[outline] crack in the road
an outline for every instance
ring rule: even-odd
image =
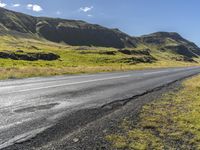
[[[153,92],[160,90],[163,88],[168,86],[179,81],[181,81],[185,79],[189,78],[196,75],[197,74],[192,74],[194,75],[190,75],[186,77],[183,77],[179,79],[173,81],[160,86],[154,88],[150,90],[147,90],[139,94],[138,94],[126,99],[116,100],[112,102],[105,104],[100,107],[102,109],[113,109],[117,107],[118,107],[122,106],[121,107],[125,105],[129,102],[137,98]]]

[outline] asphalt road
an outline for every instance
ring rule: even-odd
[[[57,123],[61,117],[73,111],[85,108],[98,107],[114,101],[126,99],[164,85],[186,77],[200,73],[200,67],[189,67],[185,68],[152,69],[148,70],[111,73],[104,73],[88,75],[64,76],[60,76],[44,78],[34,78],[15,80],[0,81],[0,149],[11,145],[15,143],[24,141],[34,136]]]

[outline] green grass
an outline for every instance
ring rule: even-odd
[[[166,53],[162,53],[152,48],[152,55],[159,60],[155,63],[147,63],[129,64],[122,61],[125,58],[129,58],[134,56],[125,55],[119,52],[115,48],[95,47],[90,47],[89,50],[76,50],[80,47],[75,46],[71,46],[63,44],[58,44],[42,40],[41,41],[28,38],[16,38],[11,36],[5,35],[7,36],[0,36],[0,41],[1,43],[0,47],[0,51],[4,51],[7,50],[11,51],[22,50],[25,52],[51,52],[60,55],[61,58],[59,60],[51,61],[28,61],[18,60],[4,59],[0,59],[0,69],[1,73],[0,75],[0,79],[15,78],[29,77],[36,76],[42,76],[57,75],[66,74],[89,73],[103,72],[114,71],[135,70],[148,68],[171,67],[181,66],[198,65],[193,63],[180,62],[169,59],[173,54]],[[114,55],[108,55],[103,52],[113,51],[117,53]],[[142,44],[139,48],[146,48]],[[142,56],[136,56],[139,57],[144,57]]]
[[[107,136],[106,139],[111,142],[114,149],[122,149],[126,148],[131,149],[186,149],[200,149],[200,75],[184,82],[183,85],[183,89],[179,90],[179,92],[173,93],[169,93],[162,96],[162,98],[144,106],[139,116],[139,121],[135,124],[131,123],[131,120],[125,119],[122,123],[120,134],[112,134]]]

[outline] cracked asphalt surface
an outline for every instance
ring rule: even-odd
[[[95,119],[98,115],[98,111],[91,112],[87,117],[87,119],[84,119],[84,113],[75,113],[81,110],[85,110],[98,108],[103,106],[109,109],[109,105],[122,100],[128,99],[146,92],[192,75],[200,73],[200,67],[186,67],[184,68],[153,69],[138,71],[119,72],[113,73],[103,73],[88,75],[64,76],[60,76],[44,78],[35,78],[12,80],[0,81],[0,88],[0,149],[2,149],[11,146],[17,143],[22,143],[30,139],[37,138],[37,136],[44,132],[50,136],[55,133],[51,130],[63,122],[62,118],[66,118],[70,114],[76,115],[78,125],[85,121],[85,125],[91,118]],[[67,128],[69,128],[68,134],[75,127],[75,123],[69,122]],[[59,136],[64,136],[64,132]],[[47,141],[51,141],[50,137]],[[76,120],[72,121],[76,123]],[[39,140],[42,140],[41,136]],[[45,138],[43,144],[45,144]]]

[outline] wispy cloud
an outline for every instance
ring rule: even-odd
[[[42,11],[43,9],[40,5],[36,4],[27,4],[27,8],[33,11],[38,12]]]
[[[57,15],[61,15],[62,14],[61,11],[56,11],[56,12]]]
[[[2,2],[1,0],[0,3],[0,7],[6,7],[7,5],[7,4]]]
[[[93,15],[91,14],[86,15],[89,17],[93,17]]]
[[[34,4],[27,4],[27,8],[30,9],[32,9],[33,5]]]
[[[94,7],[93,6],[89,7],[88,6],[86,7],[81,7],[79,10],[83,12],[87,12],[91,11]]]
[[[13,4],[12,7],[20,7],[22,5],[20,4]]]

